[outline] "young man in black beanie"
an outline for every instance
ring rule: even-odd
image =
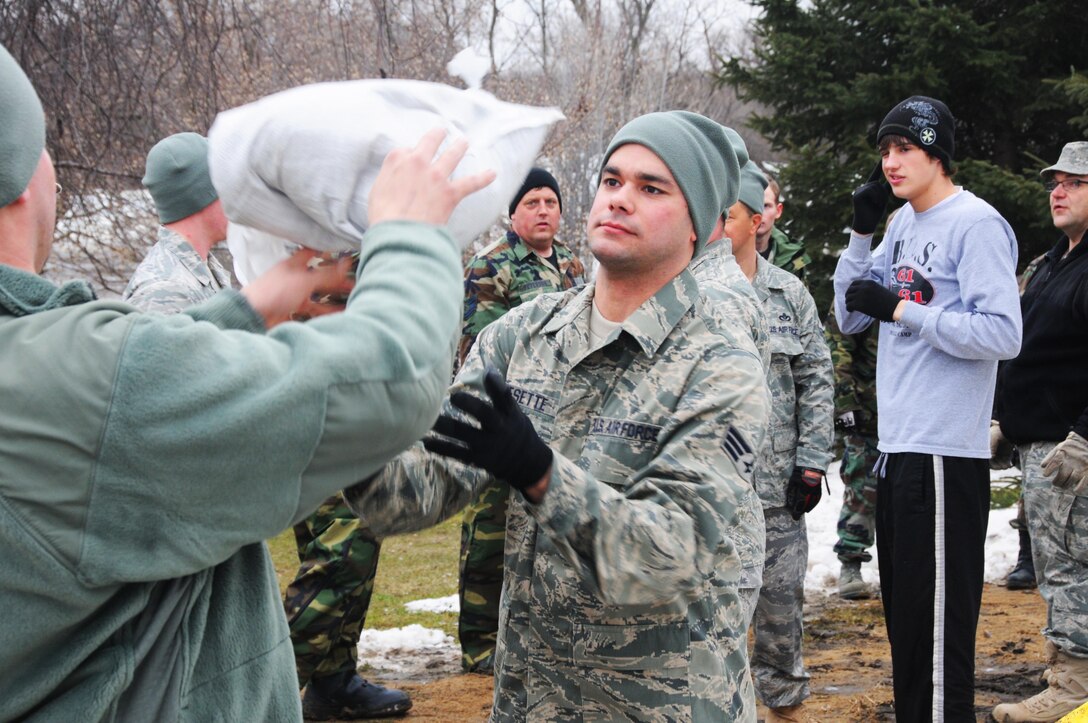
[[[876,136],[882,159],[867,183],[855,190],[851,239],[835,270],[835,312],[844,333],[858,333],[874,321],[880,322],[877,374],[878,435],[877,544],[884,612],[892,654],[896,719],[902,723],[929,721],[974,721],[974,643],[983,583],[984,544],[989,506],[989,424],[998,360],[1016,356],[1021,341],[1021,320],[1015,273],[1017,245],[1011,228],[991,206],[951,181],[955,119],[942,101],[914,95],[890,110]],[[889,192],[907,202],[888,225],[882,244],[870,251],[871,241],[887,205]]]
[[[562,212],[562,199],[558,182],[547,170],[534,166],[510,203],[511,230],[472,258],[465,271],[464,325],[457,358],[463,361],[480,331],[512,309],[544,293],[563,291],[584,284],[584,266],[568,247],[556,239]],[[463,522],[459,590],[459,634],[462,650],[462,668],[469,672],[491,673],[499,621],[499,599],[502,583],[508,487],[503,483],[484,491],[465,511]]]

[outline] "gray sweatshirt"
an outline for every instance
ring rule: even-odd
[[[921,214],[906,203],[890,224],[882,243],[870,253],[871,236],[851,235],[850,244],[839,259],[834,278],[836,316],[844,333],[857,333],[874,321],[862,312],[846,312],[844,294],[852,281],[867,278],[878,281],[912,303],[906,305],[900,322],[881,322],[877,368],[878,446],[882,452],[914,452],[968,458],[989,458],[988,432],[998,360],[1015,357],[1020,348],[1022,326],[1015,273],[1017,246],[1011,227],[989,204],[957,186],[957,192]]]

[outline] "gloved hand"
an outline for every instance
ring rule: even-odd
[[[894,292],[873,280],[865,279],[857,279],[851,283],[845,293],[845,304],[848,311],[859,311],[881,321],[892,322],[895,310],[901,300]]]
[[[889,198],[890,186],[885,179],[882,168],[882,161],[878,161],[866,183],[858,187],[852,194],[852,199],[854,212],[851,227],[858,235],[869,235],[874,233],[879,222],[885,212]]]
[[[822,495],[821,484],[825,475],[821,471],[797,466],[794,470],[787,485],[785,506],[794,520],[799,520],[802,515],[812,510],[820,500]]]
[[[530,420],[519,408],[501,374],[496,369],[488,367],[484,379],[484,388],[491,400],[491,404],[465,392],[455,392],[450,398],[452,405],[479,421],[479,428],[445,414],[438,418],[432,431],[456,441],[456,443],[431,435],[423,440],[425,448],[437,454],[453,458],[485,470],[518,490],[523,490],[536,484],[548,470],[552,463],[553,452],[537,434]]]
[[[844,431],[851,430],[857,426],[858,419],[855,411],[851,410],[838,415],[835,419],[834,426],[837,428]]]
[[[1013,466],[1012,461],[1014,450],[1014,445],[1005,438],[1001,431],[999,422],[996,420],[991,420],[989,437],[990,449],[990,460],[989,465],[992,470],[1001,470],[1008,469]]]
[[[1042,461],[1041,468],[1045,476],[1054,476],[1053,484],[1055,487],[1068,490],[1077,495],[1088,494],[1088,440],[1076,433],[1071,431],[1065,440],[1055,446]]]

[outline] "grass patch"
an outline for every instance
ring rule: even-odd
[[[435,527],[412,534],[388,538],[383,542],[371,601],[365,627],[379,629],[402,627],[415,623],[425,627],[441,629],[456,638],[457,613],[413,613],[403,607],[406,602],[420,599],[444,597],[457,592],[461,515],[456,516]],[[288,530],[268,541],[282,593],[294,577],[299,566],[293,533]]]
[[[1021,489],[1021,475],[1012,475],[1003,477],[991,481],[990,509],[1003,509],[1011,507],[1016,504],[1019,498]]]

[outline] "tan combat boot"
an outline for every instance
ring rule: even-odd
[[[775,708],[770,708],[764,723],[807,723],[808,719],[805,708],[803,704],[800,704],[792,706]]]
[[[1048,684],[1048,689],[1020,703],[1007,703],[996,706],[993,711],[993,718],[1000,723],[1053,723],[1088,701],[1088,659],[1072,657],[1060,651],[1049,640],[1046,645],[1050,667],[1042,676]]]

